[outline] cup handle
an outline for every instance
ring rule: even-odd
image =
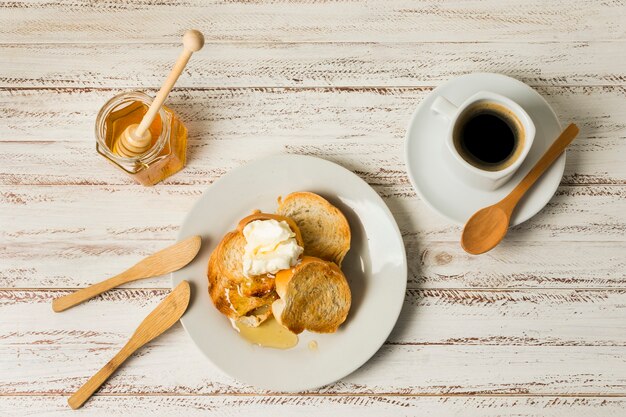
[[[439,96],[435,98],[431,108],[434,112],[442,116],[448,120],[452,120],[458,109],[459,108],[442,96]]]

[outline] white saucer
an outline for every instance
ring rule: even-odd
[[[497,202],[509,193],[529,171],[557,137],[562,129],[556,115],[550,106],[534,89],[515,79],[500,74],[478,73],[463,76],[453,79],[438,87],[426,98],[420,104],[412,116],[406,135],[405,156],[409,179],[421,199],[434,210],[451,221],[463,225],[469,217],[479,209]],[[536,135],[531,149],[524,163],[510,180],[496,191],[488,191],[477,189],[465,184],[453,174],[443,161],[443,143],[449,122],[431,110],[432,101],[440,94],[455,104],[459,104],[472,95],[480,91],[490,91],[508,97],[524,108],[536,125]],[[548,202],[555,192],[562,178],[565,166],[565,153],[562,154],[544,174],[520,202],[512,216],[511,221],[512,226],[522,223],[538,213]]]
[[[179,232],[179,240],[192,235],[202,235],[202,248],[194,260],[184,268],[171,274],[174,287],[182,280],[188,280],[192,287],[191,304],[180,321],[194,342],[212,363],[229,375],[246,384],[275,391],[299,391],[316,388],[333,382],[349,374],[366,362],[382,345],[395,325],[405,297],[407,265],[403,240],[394,218],[382,199],[368,184],[352,172],[331,162],[309,156],[281,155],[253,161],[231,171],[212,184],[189,212]],[[286,351],[252,345],[239,336],[225,317],[216,310],[208,294],[207,263],[212,251],[227,232],[235,228],[239,220],[256,208],[270,213],[276,210],[278,196],[304,190],[316,192],[325,197],[346,215],[352,231],[351,246],[342,266],[352,291],[352,304],[347,320],[335,334],[301,333],[298,346]],[[307,347],[311,340],[317,342],[317,350]]]

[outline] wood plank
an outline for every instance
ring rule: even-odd
[[[494,394],[556,395],[626,395],[626,346],[594,346],[440,345],[387,344],[362,368],[339,382],[311,392],[326,394],[399,394],[407,395]],[[3,316],[0,350],[0,392],[4,395],[49,395],[67,394],[75,390],[115,354],[133,328],[158,300],[130,301],[118,291],[108,296],[112,301],[107,308],[93,308],[102,301],[91,302],[72,313],[81,315],[80,321],[52,315],[48,303],[29,293],[11,292],[14,297],[34,297],[32,301],[1,306],[4,311],[28,308],[33,316],[24,323],[6,322]],[[185,395],[262,393],[253,387],[234,381],[213,367],[190,341],[179,324],[145,347],[103,386],[101,394],[181,394]],[[145,298],[147,291],[135,290],[136,297]],[[470,327],[460,317],[458,327]],[[40,313],[40,323],[34,323],[36,311]],[[137,307],[148,302],[151,306]]]
[[[528,0],[512,4],[495,0],[476,2],[423,0],[419,1],[391,0],[383,2],[339,0],[314,3],[297,0],[283,0],[268,2],[235,1],[231,2],[188,0],[184,2],[161,2],[150,0],[137,5],[127,2],[104,3],[87,1],[79,2],[39,2],[31,0],[4,3],[0,5],[0,42],[128,42],[175,42],[190,24],[204,31],[209,41],[373,41],[406,42],[483,40],[488,41],[519,40],[590,40],[621,39],[625,36],[623,24],[626,9],[621,1],[570,0],[556,3],[537,0]]]
[[[560,346],[626,346],[626,290],[541,289],[521,290],[409,289],[406,295],[403,309],[395,329],[387,342],[396,345]],[[170,289],[116,289],[66,313],[56,314],[52,313],[50,304],[53,298],[70,292],[61,290],[0,290],[0,311],[3,318],[0,322],[0,344],[20,346],[49,345],[61,350],[66,346],[80,343],[81,337],[87,345],[117,345],[124,342],[148,312],[169,293]],[[107,313],[107,319],[96,324],[87,318]],[[19,327],[8,318],[20,317]]]
[[[157,240],[172,241],[183,219],[205,187],[164,186],[149,188],[138,186],[83,186],[50,187],[44,186],[16,187],[2,186],[0,190],[0,216],[5,223],[0,231],[0,239],[7,245],[14,243],[33,244],[46,240],[87,243],[102,242]],[[494,256],[504,256],[512,250],[514,242],[558,241],[563,242],[624,241],[626,229],[623,213],[626,187],[606,186],[561,186],[547,206],[531,220],[511,229],[504,242],[495,249]],[[439,241],[457,242],[462,228],[452,225],[433,211],[417,198],[410,185],[389,187],[379,186],[374,188],[383,197],[395,217],[407,245]],[[224,225],[225,232],[232,226]],[[146,207],[155,208],[147,212]]]
[[[388,342],[395,344],[428,345],[476,345],[537,346],[626,346],[626,336],[623,340],[621,334],[626,334],[626,326],[623,322],[626,317],[626,292],[611,290],[484,290],[434,289],[430,290],[408,290],[400,318]]]
[[[373,184],[389,185],[408,182],[403,165],[403,145],[406,126],[415,107],[430,92],[432,88],[328,89],[254,88],[250,89],[184,89],[175,91],[171,97],[171,105],[187,123],[190,132],[189,163],[185,170],[168,180],[165,184],[206,184],[245,161],[276,153],[301,153],[315,155],[339,162]],[[129,184],[130,180],[110,167],[94,150],[93,127],[98,108],[118,90],[65,89],[0,89],[0,182],[4,184]],[[581,134],[568,150],[568,163],[563,181],[567,184],[626,184],[626,166],[619,158],[626,145],[626,86],[604,87],[540,87],[540,91],[552,104],[563,121],[575,121],[581,128]]]
[[[408,287],[412,289],[463,288],[626,288],[625,272],[626,268],[626,242],[587,242],[582,252],[578,242],[562,242],[547,240],[539,242],[512,242],[503,249],[475,257],[464,252],[457,242],[426,241],[419,239],[407,239],[406,247],[409,264]],[[6,239],[7,243],[0,246],[0,288],[81,288],[113,275],[173,242],[166,240],[153,240],[146,234],[143,240],[112,239],[107,241],[92,241],[56,239],[51,235],[34,244],[23,239]],[[168,276],[129,283],[125,288],[171,288]]]
[[[397,325],[388,342],[399,345],[494,345],[517,346],[626,346],[626,290],[519,290],[413,289],[407,291],[405,303]],[[19,330],[15,332],[15,325],[6,320],[0,329],[0,344],[17,345],[59,344],[63,345],[77,343],[80,337],[86,337],[86,342],[96,344],[114,344],[123,342],[149,310],[168,294],[169,289],[117,289],[74,310],[83,314],[51,314],[50,307],[51,299],[69,291],[33,290],[0,290],[0,309],[6,317],[21,317]],[[97,330],[85,316],[124,309],[125,314],[108,318],[106,323],[98,323]],[[584,333],[580,331],[581,327],[588,328]]]
[[[409,288],[399,324],[374,360],[339,383],[302,395],[263,394],[220,373],[199,354],[179,325],[134,356],[84,411],[96,415],[342,415],[429,414],[475,416],[622,416],[626,407],[626,308],[625,225],[626,167],[620,158],[626,143],[626,79],[623,72],[626,7],[623,1],[568,0],[554,3],[532,0],[512,4],[496,1],[391,0],[386,2],[339,0],[316,2],[298,0],[250,1],[118,2],[17,0],[0,6],[0,152],[0,415],[70,414],[64,399],[113,355],[144,316],[166,294],[167,278],[153,279],[110,293],[61,316],[50,312],[50,298],[65,292],[53,288],[82,286],[171,242],[183,216],[205,187],[229,170],[259,156],[280,153],[306,153],[337,161],[366,179],[386,199],[401,227],[410,261]],[[403,167],[403,132],[413,108],[437,85],[453,76],[472,71],[495,71],[515,76],[539,88],[564,121],[575,120],[584,130],[570,152],[562,188],[541,215],[514,230],[501,247],[483,257],[469,257],[457,245],[459,230],[429,211],[409,186]],[[192,62],[171,101],[190,127],[190,163],[186,170],[155,190],[140,189],[105,165],[93,152],[93,120],[100,105],[120,88],[156,88],[177,52],[181,33],[191,22],[206,31],[209,44]],[[127,220],[148,204],[159,208],[137,223]],[[14,290],[24,286],[53,290]],[[130,58],[141,55],[141,65]]]
[[[241,137],[224,139],[207,137],[191,138],[188,144],[189,161],[185,169],[161,183],[168,185],[208,185],[228,171],[256,158],[282,153],[313,155],[336,162],[354,171],[372,185],[409,184],[404,166],[403,139],[399,137],[374,137],[336,138],[331,135],[321,138],[298,137],[301,133],[296,132],[289,138],[261,136],[250,137],[250,132],[241,131]],[[85,136],[83,141],[18,141],[0,142],[0,185],[130,185],[134,182],[121,172],[113,168],[95,152],[94,139]],[[626,185],[626,167],[619,158],[620,152],[626,152],[626,141],[623,137],[594,138],[584,132],[568,149],[566,169],[561,183],[569,185]]]
[[[509,246],[516,241],[569,241],[573,242],[590,241],[623,241],[626,232],[622,207],[624,198],[623,187],[582,187],[562,186],[556,192],[554,197],[538,214],[528,221],[510,229],[505,240],[493,250],[499,252],[512,250]],[[462,229],[458,226],[454,226],[434,213],[420,200],[415,199],[414,190],[409,186],[404,187],[379,187],[375,188],[386,201],[401,229],[405,242],[420,241],[458,241]]]
[[[364,417],[377,417],[383,415],[405,416],[430,415],[477,417],[500,417],[514,415],[520,417],[587,417],[591,415],[603,417],[622,417],[626,401],[624,397],[595,398],[591,397],[562,397],[440,396],[425,397],[369,395],[342,397],[324,395],[306,396],[236,396],[230,395],[208,396],[143,396],[139,397],[96,395],[85,406],[84,411],[95,417],[113,417],[117,416],[150,417],[156,415],[184,415],[189,417],[202,416],[240,416],[257,417],[270,415],[275,417],[290,416],[330,416],[355,414]],[[69,412],[64,396],[0,396],[0,413],[13,416],[54,415]]]
[[[434,86],[458,75],[475,72],[505,73],[534,86],[581,85],[622,85],[626,82],[623,61],[615,58],[622,55],[625,45],[621,42],[529,42],[467,43],[212,43],[196,54],[177,83],[177,88],[220,87],[287,87]],[[0,78],[0,86],[30,88],[72,87],[159,88],[180,49],[179,44],[103,44],[96,47],[89,44],[36,44],[0,44],[0,55],[6,58]]]
[[[409,259],[409,288],[538,288],[597,288],[624,287],[626,283],[626,242],[586,242],[583,250],[578,242],[555,242],[548,238],[540,242],[511,242],[501,249],[478,256],[472,256],[463,251],[458,242],[428,242],[406,239],[407,258]]]
[[[481,395],[499,394],[554,395],[624,395],[624,347],[550,347],[454,346],[408,346],[386,345],[365,366],[339,382],[312,392],[338,395],[365,394],[440,395],[444,394]],[[156,346],[151,344],[130,360],[123,369],[105,384],[100,392],[107,394],[141,395],[146,393],[195,395],[200,394],[247,394],[260,393],[255,388],[237,382],[215,370],[189,341],[187,336],[179,333],[177,342],[168,337],[168,344]],[[0,347],[3,368],[10,374],[0,375],[0,390],[5,395],[69,394],[75,390],[92,374],[108,361],[119,347],[95,346],[82,347],[78,344],[57,349],[49,346],[35,347]]]

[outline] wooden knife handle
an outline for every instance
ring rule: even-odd
[[[52,307],[54,312],[61,312],[74,306],[90,299],[100,294],[129,281],[126,273],[121,274],[116,276],[76,291],[70,294],[57,298],[52,301]]]
[[[68,399],[69,406],[73,409],[79,409],[93,394],[117,369],[135,350],[125,345],[106,365],[95,374]]]

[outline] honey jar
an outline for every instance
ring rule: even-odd
[[[120,139],[123,133],[129,126],[138,124],[146,113],[152,101],[151,97],[142,92],[134,91],[119,94],[110,99],[100,110],[96,119],[95,131],[97,152],[118,168],[123,171],[139,183],[145,186],[152,186],[182,169],[186,163],[187,130],[176,114],[166,106],[161,107],[148,129],[151,137],[151,142],[148,149],[138,154],[127,148]]]

